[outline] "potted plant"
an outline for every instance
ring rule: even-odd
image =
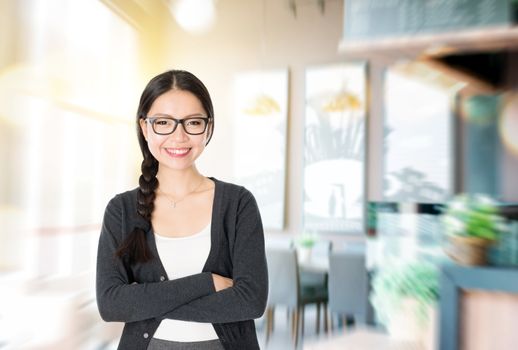
[[[433,349],[435,340],[435,322],[436,306],[438,298],[438,269],[432,262],[420,261],[386,265],[378,270],[373,279],[373,290],[370,299],[375,310],[379,323],[385,326],[391,336],[399,340],[421,343],[428,349]]]
[[[311,255],[312,249],[318,239],[314,233],[309,233],[305,232],[296,240],[297,249],[300,261],[309,261],[311,257]]]
[[[498,240],[500,235],[505,229],[505,221],[498,213],[498,208],[496,202],[486,195],[477,194],[475,195],[461,194],[454,197],[446,206],[442,217],[445,233],[445,250],[446,254],[459,263],[467,265],[483,265],[487,263],[487,249]]]

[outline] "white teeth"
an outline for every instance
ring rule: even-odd
[[[175,155],[179,155],[187,153],[189,150],[188,148],[184,148],[182,149],[168,149],[169,152],[175,154]]]

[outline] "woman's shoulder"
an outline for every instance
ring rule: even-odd
[[[137,193],[139,189],[139,187],[136,187],[136,188],[122,192],[116,195],[117,196],[118,196],[123,200],[130,200],[132,201],[137,198]]]
[[[235,183],[221,180],[213,177],[208,177],[211,179],[215,182],[216,186],[223,190],[222,192],[228,195],[243,195],[247,196],[252,194],[245,186]]]
[[[223,203],[227,202],[231,203],[240,204],[249,202],[250,200],[255,201],[255,198],[253,194],[249,189],[244,186],[239,184],[221,180],[210,177],[215,182],[216,186],[216,195],[222,199]]]
[[[112,199],[112,200],[116,200],[125,202],[128,201],[132,201],[137,198],[137,194],[139,187],[136,187],[136,188],[122,192],[116,194]]]
[[[112,217],[118,218],[118,220],[122,220],[127,227],[131,227],[138,226],[144,228],[148,227],[148,223],[137,214],[137,194],[139,187],[116,194],[109,202],[106,208],[106,213],[112,213]]]
[[[138,187],[133,189],[118,193],[112,197],[108,203],[107,208],[113,207],[118,208],[126,207],[130,205],[135,205],[137,197],[137,195]]]

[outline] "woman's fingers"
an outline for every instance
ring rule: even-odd
[[[232,279],[221,276],[213,273],[212,275],[214,284],[216,291],[219,291],[233,286],[233,282]]]

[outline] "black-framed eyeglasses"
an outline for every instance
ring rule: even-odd
[[[168,116],[156,116],[146,117],[145,120],[151,124],[153,130],[156,134],[163,135],[168,135],[173,133],[176,129],[179,123],[187,134],[194,135],[199,135],[204,133],[207,127],[210,118],[201,115],[199,116],[190,117],[182,119],[178,119]]]

